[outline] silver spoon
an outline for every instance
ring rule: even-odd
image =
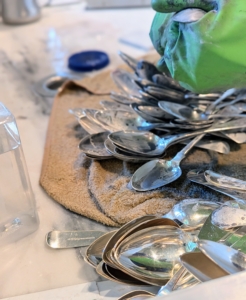
[[[202,199],[185,199],[174,205],[170,212],[169,212],[162,217],[177,220],[182,224],[181,227],[184,228],[188,227],[197,228],[201,227],[204,223],[205,221],[211,213],[213,211],[219,207],[220,205],[219,203],[211,201],[206,201]]]
[[[100,105],[104,108],[102,109],[109,110],[119,110],[128,111],[132,111],[132,110],[129,105],[119,104],[121,103],[116,103],[112,101],[105,100],[101,100],[100,103]]]
[[[173,119],[173,116],[169,115],[171,114],[168,114],[159,108],[160,107],[146,105],[142,104],[137,104],[137,107],[139,111],[143,112],[148,115],[150,115],[158,119],[164,120],[169,119]]]
[[[138,104],[134,103],[133,103],[131,104],[130,105],[131,109],[137,114],[145,120],[152,123],[158,123],[162,121],[162,120],[157,118],[154,116],[150,114],[146,114],[146,112],[144,111],[139,110],[139,108]]]
[[[159,100],[168,99],[176,101],[182,101],[184,98],[184,93],[180,91],[168,89],[169,88],[162,88],[150,86],[145,88],[144,87],[144,91],[152,96],[153,96]]]
[[[79,149],[85,153],[86,154],[95,158],[97,157],[101,159],[103,158],[107,158],[108,159],[113,157],[105,148],[104,143],[108,136],[109,132],[102,132],[97,134],[89,135],[87,136],[82,139],[79,144]]]
[[[208,115],[204,113],[191,108],[185,105],[175,103],[164,101],[159,101],[158,106],[166,112],[182,120],[185,120],[186,122],[191,121],[207,121],[209,117]]]
[[[222,188],[226,188],[235,190],[244,191],[246,194],[246,181],[240,180],[236,178],[227,176],[214,172],[210,170],[206,170],[204,173],[205,178],[207,181],[207,182],[211,184]]]
[[[152,157],[146,157],[138,155],[135,155],[124,152],[118,148],[108,139],[107,139],[104,144],[106,149],[111,153],[114,157],[123,161],[135,163],[145,163],[145,162],[155,158],[156,157],[150,158]]]
[[[132,103],[137,103],[142,104],[143,102],[143,98],[142,100],[141,96],[137,97],[135,96],[129,95],[113,92],[111,92],[110,96],[112,100],[113,100],[118,103],[125,105],[128,105]]]
[[[56,249],[67,248],[71,248],[88,246],[105,233],[106,232],[96,231],[52,231],[48,233],[47,234],[45,238],[46,240],[46,244],[50,247]]]
[[[114,254],[115,258],[121,267],[133,276],[140,278],[144,281],[150,279],[155,280],[157,285],[161,283],[165,284],[171,277],[172,273],[177,267],[179,256],[183,253],[194,250],[191,248],[190,250],[189,246],[197,247],[193,242],[194,238],[188,233],[176,227],[165,225],[160,226],[156,226],[140,230],[132,234],[128,237],[124,239],[116,249]]]
[[[228,143],[224,141],[209,140],[205,139],[207,140],[203,140],[197,143],[195,146],[196,147],[203,149],[214,151],[219,153],[226,154],[230,153],[230,147]],[[184,141],[180,143],[183,144],[187,144],[188,142],[189,141]]]
[[[145,164],[138,169],[134,174],[131,179],[131,186],[137,191],[147,191],[155,189],[161,187],[170,183],[178,179],[181,175],[182,171],[179,165],[186,155],[193,147],[197,142],[203,138],[205,134],[201,134],[192,140],[184,149],[177,153],[175,157],[172,160],[168,161],[161,159],[151,161]]]
[[[115,130],[110,130],[108,131],[127,130],[137,130],[139,126],[143,127],[148,126],[153,123],[150,123],[145,120],[141,117],[137,115],[134,111],[130,112],[117,110],[118,111],[112,110],[107,110],[105,111],[98,111],[95,113],[95,117],[98,122],[105,128],[112,128]]]
[[[105,131],[105,129],[101,127],[100,127],[95,123],[90,120],[85,116],[80,118],[79,117],[78,121],[81,126],[82,126],[84,130],[88,132],[90,134],[97,134],[97,133]]]
[[[139,78],[144,79],[151,81],[152,81],[152,79],[153,75],[157,74],[161,74],[159,70],[157,69],[155,65],[149,62],[144,60],[139,60],[136,66],[135,72],[138,76]]]
[[[133,74],[123,70],[119,69],[117,69],[111,73],[112,78],[116,85],[120,88],[123,93],[130,95],[139,96],[139,88],[134,81],[135,78],[136,80],[136,76]]]
[[[206,110],[206,114],[211,114],[215,109],[217,105],[227,98],[231,96],[237,92],[237,89],[233,88],[231,89],[230,89],[224,92],[217,100],[213,102],[208,106]]]
[[[118,53],[122,60],[134,71],[135,71],[137,66],[138,60],[137,60],[134,58],[121,51],[118,52]]]
[[[237,119],[223,123],[216,123],[207,129],[202,132],[204,132],[208,133],[213,132],[236,129],[241,129],[246,127],[246,123],[244,119],[245,118],[240,118],[238,119]],[[138,129],[141,130],[145,130],[147,131],[152,130],[158,128],[170,126],[171,128],[171,126],[165,123],[157,123],[153,124],[141,126],[138,126]],[[173,125],[174,128],[175,126],[174,124],[170,124]],[[190,129],[192,129],[192,125],[191,127],[190,125]],[[193,127],[196,128],[194,125]]]
[[[168,88],[173,89],[184,92],[185,90],[184,88],[180,86],[178,82],[173,79],[162,74],[155,74],[152,78],[153,82],[160,86],[162,86]]]
[[[199,241],[198,242],[198,246],[200,250],[221,268],[230,274],[234,274],[246,270],[246,255],[243,253],[239,251],[227,246],[220,243],[215,242],[206,240],[201,240]]]
[[[227,229],[244,226],[246,225],[246,212],[245,210],[240,208],[240,207],[231,206],[225,203],[225,204],[213,211],[211,215],[211,222],[216,226],[222,229]]]
[[[230,275],[222,269],[215,263],[211,260],[204,254],[201,252],[193,252],[191,253],[186,253],[181,255],[180,257],[180,261],[183,266],[197,279],[201,282],[204,282]]]
[[[169,146],[199,134],[219,131],[226,130],[230,130],[232,126],[237,128],[246,127],[246,122],[240,118],[239,120],[231,121],[226,123],[220,124],[215,124],[207,129],[193,132],[189,133],[179,134],[163,138],[161,138],[154,134],[149,132],[127,131],[123,131],[115,132],[109,135],[109,139],[115,144],[123,148],[130,149],[135,152],[147,156],[157,156],[162,154]]]
[[[203,171],[202,171],[193,170],[188,172],[187,177],[190,181],[201,184],[212,189],[216,191],[224,194],[232,198],[238,203],[246,208],[246,193],[237,190],[233,190],[225,188],[218,187],[214,185],[208,183],[205,178],[204,173]]]
[[[173,15],[171,19],[174,21],[182,23],[189,23],[199,21],[207,12],[201,9],[193,8],[188,8],[183,10],[182,10]]]

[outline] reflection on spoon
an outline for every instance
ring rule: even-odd
[[[203,138],[204,134],[202,134],[193,139],[184,149],[177,153],[177,154],[172,160],[168,161],[161,159],[157,160],[153,160],[145,164],[138,169],[134,174],[131,179],[131,184],[134,189],[138,191],[147,191],[155,189],[161,187],[170,183],[174,181],[180,177],[182,173],[180,166],[181,161],[184,159],[189,150],[191,150],[198,141]]]
[[[205,221],[211,213],[213,211],[217,208],[218,208],[220,204],[216,202],[208,201],[206,201],[202,199],[186,199],[174,205],[170,212],[163,216],[164,217],[173,219],[177,220],[183,224],[182,227],[196,227],[194,228],[200,227],[203,225]]]
[[[246,181],[240,180],[239,179],[227,176],[217,173],[214,172],[210,170],[206,170],[204,173],[204,175],[208,183],[215,185],[222,188],[226,188],[244,191],[246,192]]]
[[[245,254],[227,246],[220,243],[215,242],[206,240],[201,240],[199,241],[198,242],[198,246],[201,251],[219,266],[224,270],[230,274],[233,274],[246,270],[246,256]]]

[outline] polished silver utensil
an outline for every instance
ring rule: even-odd
[[[178,82],[171,78],[163,74],[155,74],[152,78],[153,82],[160,86],[162,86],[168,88],[173,89],[184,92],[187,91],[182,87],[180,86]]]
[[[207,181],[209,183],[216,186],[223,188],[227,188],[235,190],[244,191],[246,194],[246,181],[240,180],[236,178],[227,176],[214,172],[210,170],[206,170],[204,173],[205,178]]]
[[[154,159],[157,157],[145,157],[140,155],[134,154],[136,155],[128,153],[118,148],[113,144],[111,140],[107,139],[104,144],[105,147],[114,157],[123,161],[135,163],[143,163],[152,159]]]
[[[83,117],[82,117],[78,119],[78,123],[82,126],[84,130],[88,132],[90,134],[96,134],[106,130],[106,129],[103,128],[99,126],[95,123],[90,120],[85,116]]]
[[[207,133],[225,131],[235,129],[241,129],[246,127],[246,123],[244,118],[241,118],[237,119],[223,123],[215,123],[211,126],[203,131],[203,132]],[[156,123],[154,124],[152,124],[144,126],[139,126],[138,129],[142,130],[146,130],[146,131],[161,127],[167,127],[167,124],[163,123],[158,124]],[[192,125],[191,127],[190,125],[190,129],[192,129]],[[200,133],[202,131],[196,131]],[[183,124],[182,127],[185,127]],[[193,127],[194,130],[196,128],[194,127]]]
[[[228,205],[226,202],[225,204],[221,206],[212,212],[211,217],[211,222],[216,226],[217,226],[222,229],[228,229],[246,225],[246,210],[242,209],[237,205]]]
[[[132,291],[126,294],[119,298],[117,299],[120,300],[145,300],[151,298],[156,297],[156,295],[150,292],[142,290],[135,290],[137,291]]]
[[[193,109],[185,105],[170,102],[166,101],[159,101],[158,106],[164,111],[182,120],[185,120],[186,122],[193,121],[206,121],[209,119],[209,115],[208,115],[205,113],[195,109]]]
[[[150,114],[147,114],[145,111],[139,110],[138,105],[139,104],[133,103],[131,104],[130,105],[131,109],[137,113],[140,117],[149,122],[156,123],[158,123],[162,121],[162,120],[157,118],[154,116]]]
[[[200,20],[207,12],[201,9],[195,8],[189,8],[182,10],[174,14],[171,19],[174,21],[181,23],[187,23],[196,22]]]
[[[140,95],[139,97],[136,96],[128,95],[120,93],[117,93],[112,91],[110,95],[111,99],[118,103],[125,105],[128,105],[132,103],[137,103],[142,104],[143,102],[143,100]]]
[[[147,280],[149,279],[156,280],[158,286],[161,282],[164,284],[171,278],[171,274],[177,265],[177,263],[181,254],[187,252],[192,251],[193,247],[196,247],[193,241],[194,238],[189,234],[176,227],[164,225],[162,226],[156,226],[140,230],[132,234],[121,242],[115,251],[115,257],[122,268],[124,270],[136,277],[140,276],[141,280]]]
[[[181,290],[181,289],[190,287],[195,286],[201,282],[199,281],[192,276],[190,274],[185,267],[181,266],[174,274],[165,286],[161,287],[161,288],[158,293],[158,296],[165,296],[169,295],[172,291],[177,290]]]
[[[97,157],[101,159],[103,158],[108,159],[109,159],[113,157],[106,149],[104,145],[104,143],[108,137],[109,132],[102,132],[95,134],[86,136],[80,141],[79,145],[79,149],[85,153],[86,155],[91,156],[95,159]]]
[[[219,207],[221,203],[210,201],[206,201],[202,199],[185,199],[174,205],[170,212],[169,212],[162,217],[169,218],[174,220],[178,220],[181,224],[181,228],[191,227],[194,228],[198,228],[202,226],[203,225],[205,221],[211,213],[213,211]]]
[[[139,126],[143,127],[148,126],[151,124],[145,120],[141,117],[137,115],[134,111],[130,112],[117,110],[118,111],[112,110],[105,110],[103,111],[98,111],[95,113],[95,117],[98,122],[106,129],[106,128],[110,128],[112,129],[108,131],[127,130],[137,130]]]
[[[142,155],[148,157],[158,156],[163,155],[164,152],[169,146],[186,138],[187,134],[183,134],[173,135],[162,138],[150,132],[142,131],[143,132],[135,131],[120,131],[109,134],[108,138],[116,145],[124,149],[129,149],[137,154]]]
[[[200,250],[216,264],[221,268],[230,274],[234,274],[246,270],[246,254],[227,246],[220,243],[215,242],[207,240],[202,240],[198,241],[198,246]]]
[[[100,103],[100,105],[104,108],[102,109],[109,110],[117,110],[128,111],[132,112],[132,110],[130,106],[129,105],[119,104],[121,103],[116,103],[112,101],[105,100],[101,100]]]
[[[99,237],[104,234],[105,234],[105,232],[99,231],[52,231],[48,233],[47,234],[45,238],[46,240],[46,244],[50,247],[56,249],[67,248],[71,248],[88,246],[92,243]]]
[[[139,96],[139,89],[138,85],[134,82],[134,79],[136,79],[136,76],[133,74],[121,69],[117,69],[111,73],[112,78],[115,83],[122,92],[128,95]]]
[[[229,275],[229,273],[220,268],[218,265],[211,260],[204,254],[200,252],[193,252],[191,253],[186,253],[181,255],[180,257],[180,261],[183,266],[197,279],[201,282],[204,282],[223,277]]]
[[[230,89],[226,91],[221,95],[220,96],[217,100],[212,102],[207,108],[206,110],[206,114],[210,114],[215,111],[216,106],[226,99],[235,94],[238,90],[234,88],[233,88],[231,89]]]
[[[219,153],[226,154],[230,153],[230,147],[228,143],[224,141],[215,140],[211,140],[205,139],[196,144],[195,147],[197,147],[203,149],[214,151]],[[186,144],[190,142],[186,140],[187,141],[181,141],[181,144]]]
[[[112,232],[105,233],[99,237],[93,242],[92,242],[86,250],[84,257],[85,261],[89,264],[95,269],[102,260],[103,251],[105,247],[105,246],[109,240],[115,233],[117,231],[110,231]]]
[[[134,58],[121,51],[118,51],[118,53],[122,60],[134,71],[136,70],[137,66],[138,60],[137,60]]]
[[[245,207],[246,203],[246,193],[241,191],[223,188],[213,185],[208,183],[206,179],[205,180],[204,172],[199,170],[193,170],[188,172],[187,177],[190,181],[200,184],[201,184],[212,189],[216,191],[224,194],[232,198],[241,205]]]
[[[135,72],[138,76],[139,78],[146,79],[150,81],[152,81],[152,77],[156,74],[161,74],[161,72],[157,69],[155,65],[145,60],[139,60],[136,66]]]
[[[148,162],[139,168],[133,175],[131,179],[131,185],[135,190],[140,191],[147,191],[155,189],[161,187],[170,183],[176,180],[181,176],[182,172],[180,165],[181,161],[185,158],[186,154],[190,151],[197,142],[205,136],[202,134],[193,139],[188,145],[186,145],[184,149],[177,153],[175,157],[172,160],[168,161],[162,159],[154,160]]]
[[[144,91],[150,95],[158,99],[158,100],[169,99],[174,101],[177,102],[184,100],[184,93],[180,91],[176,90],[172,90],[167,88],[163,88],[151,86],[147,86],[149,87],[144,88]]]

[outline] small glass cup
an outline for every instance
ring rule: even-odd
[[[39,225],[39,219],[36,209],[36,205],[34,195],[31,186],[26,165],[19,134],[16,122],[14,117],[8,109],[0,102],[0,245],[3,246],[16,241],[36,231]]]

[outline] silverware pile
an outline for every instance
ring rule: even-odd
[[[88,158],[100,160],[114,157],[128,162],[145,163],[134,173],[127,187],[139,191],[147,191],[158,188],[175,180],[181,175],[180,163],[193,146],[226,154],[230,152],[230,148],[225,139],[238,143],[246,143],[246,121],[244,112],[246,111],[246,89],[231,89],[221,94],[198,95],[185,90],[176,82],[158,71],[154,65],[146,61],[138,61],[121,52],[120,56],[135,73],[119,69],[112,73],[112,78],[121,91],[120,93],[111,92],[112,101],[101,100],[102,111],[85,108],[77,108],[69,110],[89,134],[80,142],[79,147]],[[153,216],[145,216],[127,223],[118,230],[101,236],[92,243],[86,251],[85,260],[96,269],[99,274],[110,280],[131,285],[147,285],[162,286],[157,295],[166,295],[172,291],[196,285],[203,282],[238,272],[246,269],[246,246],[245,242],[246,230],[246,182],[216,173],[210,170],[204,171],[191,170],[187,175],[188,179],[222,193],[234,200],[223,203],[193,199],[182,200],[167,214],[161,217]],[[178,143],[185,144],[184,148],[171,160],[163,160],[167,148]],[[120,299],[133,299],[137,296],[157,296],[145,291],[134,291]]]
[[[175,180],[181,175],[182,171],[179,165],[190,149],[195,146],[225,154],[230,153],[230,148],[225,139],[231,140],[237,143],[246,143],[246,121],[244,112],[246,111],[246,89],[231,89],[221,94],[193,94],[183,88],[171,78],[159,72],[154,65],[144,60],[138,61],[121,52],[119,54],[124,61],[134,72],[132,73],[119,69],[115,70],[112,74],[112,78],[122,93],[111,92],[111,97],[113,101],[101,100],[102,111],[86,108],[78,108],[70,109],[70,113],[75,115],[80,124],[89,134],[80,142],[79,147],[89,158],[99,160],[109,159],[114,157],[124,161],[145,164],[135,172],[128,187],[138,191],[149,191],[165,185]],[[188,144],[169,162],[163,159],[167,148],[178,143]]]
[[[120,283],[139,286],[161,286],[157,295],[144,291],[134,291],[119,299],[130,299],[141,295],[150,296],[161,296],[166,295],[175,290],[191,287],[204,282],[246,270],[246,250],[245,241],[246,227],[240,224],[241,215],[245,216],[245,210],[241,209],[234,201],[223,203],[206,201],[199,199],[187,199],[174,206],[170,212],[162,217],[146,216],[133,220],[116,231],[110,232],[95,240],[87,249],[85,256],[85,261],[95,268],[100,275],[110,280]],[[225,210],[229,216],[234,209],[234,220],[229,221],[226,226],[220,222]],[[235,226],[235,220],[240,221]]]

